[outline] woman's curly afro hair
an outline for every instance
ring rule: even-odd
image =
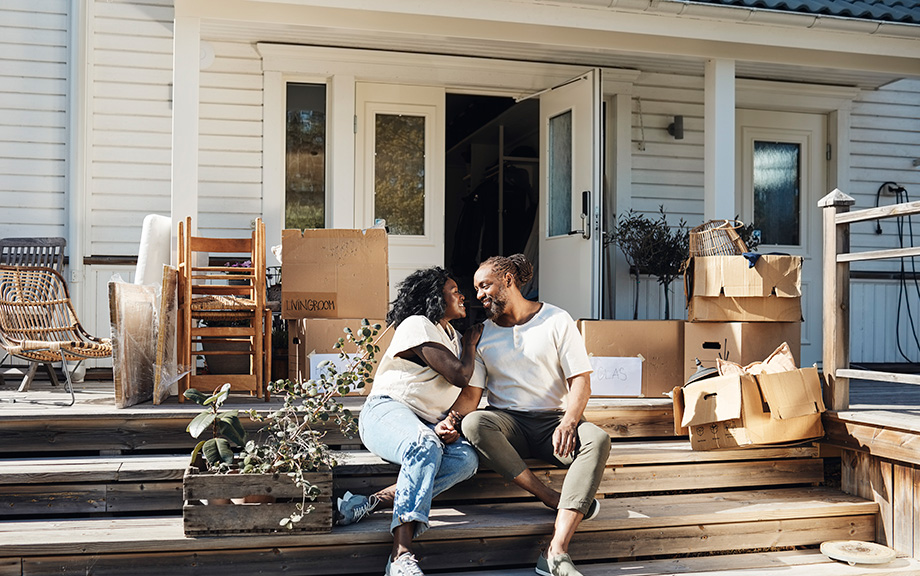
[[[439,322],[444,316],[447,306],[443,293],[443,289],[448,279],[454,278],[440,266],[415,271],[397,285],[397,297],[391,304],[391,308],[387,315],[387,323],[397,326],[409,316],[418,315],[424,316],[434,323]]]

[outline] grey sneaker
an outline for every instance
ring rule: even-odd
[[[548,559],[541,554],[539,555],[535,569],[535,572],[541,576],[583,576],[583,574],[576,569],[571,558],[567,553],[563,553]]]
[[[340,525],[348,525],[358,522],[373,511],[379,503],[378,497],[371,495],[369,498],[362,495],[356,495],[347,491],[343,496],[337,500],[338,519],[337,522]]]
[[[421,569],[419,568],[417,560],[413,553],[407,552],[395,559],[389,562],[384,576],[425,576]]]

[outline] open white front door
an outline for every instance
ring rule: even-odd
[[[565,309],[574,318],[601,318],[601,248],[602,164],[601,69],[595,69],[541,95],[540,100],[541,131],[540,142],[542,152],[539,221],[539,263],[538,270],[540,299]]]

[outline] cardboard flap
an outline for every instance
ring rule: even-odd
[[[681,421],[681,427],[685,427],[740,418],[742,409],[741,376],[723,376],[705,379],[683,387],[683,417]]]
[[[750,267],[749,262],[744,256],[712,256],[696,257],[692,267],[693,280],[686,289],[694,296],[761,297],[773,296],[782,297],[801,297],[801,274],[802,258],[798,256],[770,255],[760,255],[754,267]]]
[[[821,413],[825,410],[822,396],[820,380],[815,367],[805,369],[769,374],[761,374],[757,376],[757,381],[764,398],[770,409],[772,419],[787,419]]]

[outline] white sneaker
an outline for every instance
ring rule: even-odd
[[[418,562],[414,554],[407,552],[398,557],[396,560],[392,560],[388,565],[387,570],[384,576],[424,576],[424,574],[418,565]]]

